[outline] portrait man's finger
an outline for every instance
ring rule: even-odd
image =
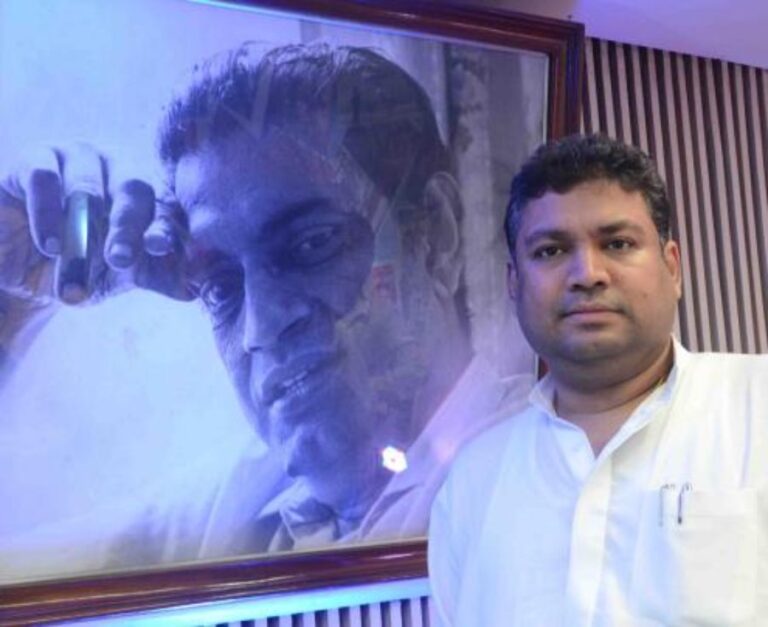
[[[49,149],[43,149],[29,152],[25,160],[26,164],[16,176],[16,191],[21,193],[26,205],[30,223],[30,234],[38,250],[45,255],[54,256],[60,254],[62,247],[62,236],[64,216],[62,192],[62,183],[60,174],[59,161],[55,152]]]
[[[75,143],[60,152],[61,173],[65,196],[69,196],[74,192],[84,192],[97,198],[103,199],[106,195],[107,183],[107,168],[101,155],[90,145],[83,143]]]
[[[155,207],[154,219],[144,233],[144,248],[149,255],[156,256],[161,256],[180,252],[187,230],[186,217],[180,206],[174,201],[157,200]]]
[[[105,245],[105,256],[109,264],[116,269],[124,269],[134,264],[142,253],[142,237],[154,218],[155,206],[155,196],[153,188],[148,184],[139,180],[130,180],[120,185],[115,193],[109,219],[109,231]]]

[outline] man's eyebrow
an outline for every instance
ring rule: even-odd
[[[568,230],[555,228],[540,227],[533,230],[523,240],[524,245],[529,246],[534,244],[539,241],[544,240],[563,241],[572,238],[572,234]],[[603,236],[613,235],[617,233],[630,231],[631,232],[640,233],[644,231],[641,226],[635,222],[630,220],[620,220],[599,226],[596,230],[597,234]]]
[[[537,228],[530,232],[523,240],[524,245],[529,246],[541,240],[548,240],[561,241],[569,239],[571,236],[567,230],[562,229],[541,227],[543,228]]]
[[[597,230],[598,233],[602,235],[612,235],[617,233],[626,231],[639,232],[643,231],[642,227],[634,221],[626,220],[620,220],[604,225],[600,226]]]
[[[238,264],[230,257],[218,250],[193,246],[189,249],[187,266],[185,272],[187,280],[192,286],[201,283],[208,276],[218,269],[224,266],[234,266]]]
[[[266,221],[262,226],[262,230],[268,233],[285,228],[297,219],[315,209],[326,209],[331,206],[331,202],[328,198],[321,196],[315,196],[292,203],[287,204],[279,214]]]

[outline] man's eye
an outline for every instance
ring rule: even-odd
[[[534,259],[548,259],[554,257],[563,253],[563,248],[558,245],[546,245],[535,249],[533,253]]]
[[[606,246],[607,249],[613,251],[625,251],[631,249],[634,243],[629,240],[625,239],[613,239],[608,242]]]
[[[232,272],[220,273],[207,280],[201,285],[199,294],[201,299],[214,319],[222,321],[237,311],[242,300],[243,290],[243,278],[241,272],[230,271]]]
[[[291,241],[290,248],[291,256],[294,262],[300,265],[310,266],[319,264],[330,259],[340,252],[344,244],[344,230],[342,225],[332,224],[306,228]]]

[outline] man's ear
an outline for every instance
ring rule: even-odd
[[[434,280],[436,290],[441,297],[452,298],[458,290],[463,264],[460,225],[462,203],[457,183],[451,175],[445,172],[438,172],[432,176],[425,186],[422,199],[423,205],[428,213],[428,224],[427,243],[428,247],[427,262],[427,269]]]
[[[679,246],[675,240],[668,240],[664,245],[662,253],[665,262],[674,282],[676,290],[677,298],[680,299],[682,295],[682,278],[680,254]]]

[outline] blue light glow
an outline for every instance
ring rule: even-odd
[[[262,14],[277,15],[285,17],[285,13],[275,10],[271,10],[263,8],[252,6],[232,3],[225,0],[186,0],[195,4],[206,5],[221,8]]]
[[[427,596],[430,591],[427,577],[360,586],[314,590],[290,594],[273,595],[242,600],[203,604],[114,617],[77,621],[77,625],[98,625],[144,627],[167,627],[222,623],[247,620],[252,620],[348,607]]]

